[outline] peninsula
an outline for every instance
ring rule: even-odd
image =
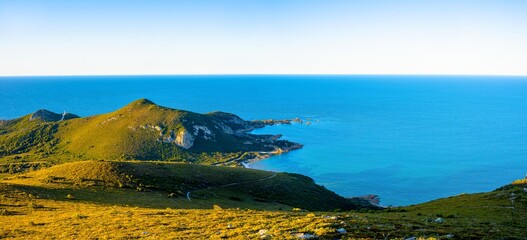
[[[0,122],[0,157],[4,162],[39,161],[65,162],[83,160],[154,160],[222,165],[236,165],[241,166],[243,162],[260,159],[302,148],[301,144],[281,139],[281,135],[257,135],[249,133],[254,129],[276,124],[290,124],[290,120],[246,121],[231,113],[217,112],[202,114],[159,106],[147,99],[139,99],[114,112],[82,118],[70,113],[58,114],[43,109],[17,119]]]

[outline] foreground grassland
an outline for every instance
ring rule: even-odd
[[[2,207],[0,219],[0,236],[10,238],[47,239],[51,238],[62,239],[76,238],[81,239],[123,239],[138,238],[155,239],[178,238],[193,239],[216,238],[253,239],[263,237],[284,239],[295,239],[302,233],[317,234],[321,239],[375,238],[373,239],[420,237],[425,238],[488,239],[511,238],[524,239],[527,235],[527,221],[525,196],[511,209],[511,203],[499,195],[506,193],[511,189],[489,193],[458,196],[415,206],[368,212],[353,211],[349,212],[309,212],[227,209],[222,209],[217,205],[214,209],[212,204],[193,207],[206,207],[210,209],[181,209],[153,207],[137,207],[130,201],[127,205],[121,204],[93,203],[74,196],[63,195],[61,199],[54,200],[40,196],[33,190],[29,190],[19,186],[2,184],[0,192],[0,203]],[[113,195],[117,198],[129,194],[130,199],[137,199],[139,206],[143,200],[132,191]],[[341,234],[336,231],[342,227],[347,233]],[[438,218],[444,219],[444,223],[433,222]],[[184,202],[179,202],[183,208]]]
[[[34,193],[49,198],[59,200],[68,194],[74,194],[77,198],[96,203],[121,204],[133,204],[147,207],[204,208],[200,204],[220,203],[226,207],[245,207],[261,209],[278,209],[285,206],[295,207],[312,210],[330,210],[341,209],[346,210],[366,208],[371,209],[376,208],[363,199],[346,199],[316,184],[312,179],[298,174],[278,173],[233,167],[223,167],[189,164],[158,162],[143,162],[81,161],[54,166],[49,168],[4,178],[4,182],[14,184]],[[184,204],[177,204],[183,200]]]
[[[202,190],[196,191],[191,201],[181,196],[169,196],[166,191],[151,190],[144,191],[128,188],[116,188],[105,185],[87,185],[58,182],[40,181],[41,177],[50,176],[49,169],[26,174],[7,177],[0,184],[0,236],[6,238],[35,239],[131,239],[135,238],[156,239],[215,239],[219,238],[240,239],[256,239],[260,238],[293,239],[312,234],[322,239],[403,239],[413,237],[428,239],[527,239],[527,185],[521,182],[487,193],[461,195],[412,206],[379,210],[331,211],[327,212],[296,210],[292,206],[269,201],[255,201],[250,194],[240,194],[234,199],[232,193],[240,193],[239,187]],[[311,196],[305,195],[306,202]],[[510,199],[514,195],[514,204]],[[52,174],[59,175],[58,170]]]

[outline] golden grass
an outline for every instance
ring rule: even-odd
[[[3,190],[0,202],[3,209],[7,209],[8,213],[0,217],[0,235],[6,237],[33,239],[69,239],[73,238],[86,239],[98,238],[103,239],[128,239],[132,238],[163,239],[175,238],[194,239],[212,238],[253,239],[261,237],[258,232],[263,229],[268,230],[267,235],[272,235],[287,239],[295,239],[292,233],[303,232],[315,232],[323,236],[329,236],[335,233],[335,228],[340,223],[335,219],[325,218],[304,212],[284,212],[226,209],[191,210],[175,209],[154,209],[113,205],[95,204],[70,200],[57,201],[40,198],[26,192],[18,190],[12,186],[2,186]]]
[[[296,234],[303,233],[315,234],[323,239],[401,239],[414,236],[423,239],[447,239],[450,235],[457,239],[476,239],[521,238],[527,236],[527,194],[510,187],[496,192],[477,194],[467,194],[408,207],[389,209],[382,211],[315,212],[294,211],[290,208],[269,207],[268,203],[260,203],[260,209],[267,207],[271,210],[249,210],[244,207],[259,207],[241,201],[238,206],[230,205],[218,195],[211,199],[198,199],[188,202],[181,198],[170,198],[158,192],[138,192],[127,189],[80,189],[62,188],[58,189],[19,185],[0,183],[0,236],[9,238],[32,239],[128,239],[136,238],[153,239],[257,239],[263,236],[273,237],[277,239],[297,239]],[[513,210],[509,197],[511,192],[517,193]],[[341,235],[336,231],[343,227],[347,232]],[[444,223],[433,222],[438,218],[445,219]],[[266,232],[262,236],[258,232]]]
[[[356,200],[348,200],[316,184],[309,178],[295,174],[277,173],[251,169],[190,164],[158,162],[143,162],[82,161],[58,165],[45,169],[17,175],[3,180],[7,183],[22,185],[29,189],[49,195],[49,198],[58,199],[69,193],[88,201],[112,203],[117,204],[116,200],[107,194],[123,195],[124,201],[132,195],[139,199],[143,198],[140,192],[151,191],[162,196],[146,205],[140,206],[172,206],[171,202],[187,201],[187,193],[191,192],[192,203],[204,201],[219,201],[223,205],[230,207],[248,207],[254,209],[285,209],[296,207],[313,210],[353,209],[373,207]],[[171,196],[173,200],[167,200],[167,195]],[[200,207],[190,204],[191,208]],[[304,196],[309,193],[309,199]]]
[[[523,179],[516,180],[511,184],[518,185],[523,184],[527,184],[527,178]]]
[[[0,182],[0,236],[5,238],[30,239],[214,239],[222,238],[235,239],[257,239],[261,238],[288,239],[298,239],[297,234],[313,234],[323,239],[403,239],[415,236],[419,239],[519,239],[527,237],[527,185],[520,182],[502,187],[493,192],[476,194],[464,194],[417,205],[383,210],[369,210],[330,212],[310,212],[272,201],[257,201],[252,193],[245,192],[244,187],[207,189],[194,192],[191,202],[184,196],[171,196],[165,191],[153,189],[141,191],[131,188],[114,187],[111,183],[122,180],[116,172],[127,168],[116,169],[121,163],[101,161],[88,161],[57,166],[25,174],[10,176]],[[243,177],[255,178],[253,174],[235,175],[249,171],[244,169],[211,167],[181,164],[131,163],[127,166],[144,176],[153,177],[154,173],[171,175],[184,173],[193,178],[197,175],[214,174],[210,171],[225,171],[216,178],[212,175],[207,177],[222,184]],[[105,184],[85,185],[92,180],[101,181]],[[291,186],[289,182],[282,179],[275,183]],[[303,201],[312,201],[309,194],[304,196]],[[256,175],[267,176],[265,172],[255,172]],[[55,181],[46,181],[51,176],[55,176]],[[345,229],[346,233],[340,234],[338,229]],[[253,183],[249,189],[257,189]],[[435,222],[440,217],[444,222]],[[266,181],[259,184],[270,185]]]

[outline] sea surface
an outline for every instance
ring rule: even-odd
[[[425,76],[359,76],[237,75],[233,76],[119,76],[53,77],[0,77],[0,119],[17,118],[43,108],[57,112],[65,111],[85,116],[113,111],[139,98],[147,98],[160,105],[203,113],[218,110],[235,113],[245,119],[286,119],[298,117],[311,124],[280,125],[256,130],[255,133],[284,134],[283,138],[305,144],[302,149],[251,164],[252,168],[299,173],[312,177],[318,183],[344,196],[380,195],[382,205],[408,205],[459,194],[489,191],[527,175],[527,77]]]

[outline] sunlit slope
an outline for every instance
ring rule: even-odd
[[[490,192],[455,196],[412,206],[373,210],[362,209],[357,211],[319,212],[291,211],[291,206],[281,204],[248,200],[250,195],[242,194],[238,189],[239,199],[231,200],[228,189],[219,189],[193,194],[191,201],[184,197],[168,197],[166,191],[145,190],[141,191],[127,187],[114,187],[118,181],[126,181],[128,177],[119,177],[119,172],[130,168],[134,163],[125,163],[121,166],[106,162],[86,162],[77,164],[58,166],[29,174],[13,176],[10,180],[0,182],[0,227],[0,235],[9,238],[29,239],[68,238],[105,238],[216,239],[220,238],[237,239],[297,239],[308,236],[315,236],[321,239],[414,239],[524,239],[527,234],[527,184],[522,180]],[[239,174],[228,174],[232,169],[217,168],[227,177],[219,177],[216,183],[223,184]],[[208,174],[198,169],[193,170],[180,168],[183,172],[191,174]],[[254,211],[245,208],[275,210],[281,211]],[[158,172],[167,171],[148,164]],[[260,177],[267,176],[269,172],[260,172]],[[147,174],[148,167],[140,171]],[[167,172],[175,173],[175,168]],[[252,172],[251,176],[259,175]]]
[[[346,199],[314,183],[312,179],[298,174],[276,173],[258,170],[240,168],[208,166],[192,164],[149,162],[120,162],[98,161],[82,161],[58,165],[11,178],[10,183],[49,189],[50,192],[59,189],[69,188],[73,191],[79,191],[79,189],[113,189],[132,190],[138,192],[156,192],[151,196],[156,197],[158,192],[163,192],[164,198],[183,200],[189,204],[193,201],[206,202],[211,206],[215,204],[226,204],[232,206],[242,205],[247,206],[254,202],[258,205],[273,204],[278,204],[295,208],[314,210],[323,210],[373,208],[366,201],[357,199]]]
[[[57,120],[57,114],[49,113],[52,117],[47,120],[32,117],[37,113],[13,120],[0,122],[0,156],[6,161],[19,159],[36,160],[59,160],[63,161],[85,159],[112,159],[163,160],[212,163],[225,161],[241,154],[251,152],[256,153],[260,152],[287,151],[301,147],[301,145],[284,140],[279,140],[277,136],[248,134],[254,127],[251,122],[244,120],[233,114],[218,112],[206,114],[201,114],[159,106],[146,99],[139,99],[114,112],[84,118],[72,117]]]

